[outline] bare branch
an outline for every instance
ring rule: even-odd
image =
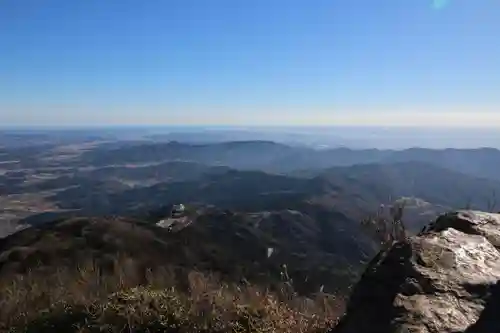
[[[406,241],[407,237],[407,232],[403,220],[404,212],[406,205],[406,200],[398,200],[387,207],[384,205],[380,205],[378,210],[374,215],[370,215],[362,221],[362,224],[381,245],[384,249],[390,246],[395,242],[402,241]]]

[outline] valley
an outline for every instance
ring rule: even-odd
[[[452,156],[472,163],[447,167],[449,151],[428,151],[423,155],[436,157],[429,162],[420,152],[336,149],[320,150],[261,141],[238,141],[197,144],[176,142],[158,142],[147,139],[129,141],[124,140],[52,142],[46,137],[46,143],[2,148],[0,183],[0,281],[14,281],[28,272],[33,275],[65,271],[57,280],[78,278],[81,266],[93,283],[105,283],[103,279],[116,279],[126,273],[126,285],[150,285],[155,275],[179,289],[176,297],[191,297],[193,276],[238,288],[243,285],[267,290],[283,302],[307,302],[316,312],[326,311],[319,299],[329,306],[322,325],[331,325],[340,314],[353,285],[359,280],[365,267],[383,246],[363,222],[368,218],[391,220],[393,208],[404,207],[402,219],[408,235],[415,235],[441,214],[461,208],[471,208],[492,211],[496,209],[496,193],[500,193],[500,181],[495,177],[488,178],[488,163],[482,170],[473,158],[479,151],[458,149]],[[179,204],[185,207],[178,215],[173,215],[172,208]],[[496,160],[497,151],[491,149],[490,163]],[[43,305],[32,304],[34,310]],[[47,285],[46,289],[61,288]]]

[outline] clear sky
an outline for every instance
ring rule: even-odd
[[[218,124],[259,125],[335,125],[339,124],[473,126],[500,125],[500,0],[364,0],[1,0],[0,5],[0,124],[5,125]]]

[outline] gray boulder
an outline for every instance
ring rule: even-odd
[[[500,215],[473,211],[460,211],[443,215],[417,236],[396,244],[373,259],[354,290],[349,302],[346,314],[332,333],[440,333],[444,332],[491,333],[500,333]]]

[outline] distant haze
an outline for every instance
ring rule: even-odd
[[[485,147],[500,148],[500,131],[494,128],[485,128],[435,127],[425,128],[421,127],[331,126],[160,126],[73,126],[31,127],[27,126],[17,127],[0,127],[0,135],[12,133],[50,134],[59,133],[60,139],[85,138],[92,140],[96,138],[130,140],[176,141],[190,143],[209,143],[235,141],[265,140],[295,146],[302,146],[320,149],[343,147],[358,149],[376,148],[381,149],[403,149],[416,147],[442,149],[449,148],[480,148]],[[0,143],[8,144],[5,136]],[[14,142],[19,141],[14,137]]]

